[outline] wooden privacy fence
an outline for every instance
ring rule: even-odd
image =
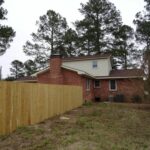
[[[78,86],[53,85],[40,84],[32,83],[34,84],[27,83],[5,82],[0,82],[0,134],[3,134],[10,133],[16,129],[18,127],[33,124],[38,123],[48,118],[61,114],[65,112],[73,109],[82,105],[83,101],[82,96],[82,88]]]

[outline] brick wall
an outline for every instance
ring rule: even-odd
[[[116,94],[121,93],[125,95],[126,99],[127,102],[131,102],[131,98],[134,94],[143,96],[143,83],[144,85],[143,80],[135,79],[120,79],[116,80],[117,82],[117,91],[110,91],[109,88],[109,80],[100,80],[101,83],[100,88],[94,88],[94,80],[91,79],[90,90],[87,90],[86,87],[86,80],[89,78],[78,75],[77,72],[66,69],[65,69],[61,67],[62,61],[61,57],[59,55],[53,56],[50,61],[50,70],[48,70],[38,75],[38,82],[41,83],[58,84],[71,85],[75,85],[82,86],[83,90],[83,99],[88,101],[89,100],[94,100],[96,96],[97,97],[100,97],[102,101],[105,101],[109,99],[107,98],[111,95],[115,96]]]
[[[83,89],[83,93],[84,97],[83,95],[85,101],[86,100],[87,101],[94,100],[95,96],[94,98],[94,87],[93,80],[92,79],[88,79],[90,80],[90,90],[87,90],[86,87],[86,82],[88,78],[84,77],[83,77],[82,81]]]
[[[42,73],[37,76],[38,83],[49,83],[50,77],[50,71],[48,69],[47,71]]]
[[[101,84],[100,88],[94,88],[94,95],[98,97],[98,96],[101,97],[101,100],[104,101],[108,100],[108,97],[111,95],[115,96],[116,94],[120,94],[120,93],[124,95],[125,97],[126,102],[130,102],[132,101],[131,99],[133,95],[140,95],[143,99],[143,93],[144,91],[143,86],[144,88],[143,84],[144,84],[142,79],[118,79],[117,81],[116,79],[117,85],[117,90],[115,91],[110,91],[109,88],[109,80],[101,80]]]
[[[77,72],[72,71],[65,69],[62,70],[64,84],[69,85],[82,85],[82,77],[77,74]]]
[[[51,74],[51,71],[47,71],[42,73],[38,75],[38,82],[40,83],[55,84],[73,85],[81,86],[83,89],[83,99],[86,100],[93,100],[94,98],[94,93],[93,82],[91,79],[91,87],[90,89],[92,90],[87,91],[86,88],[86,82],[87,78],[81,76],[76,73],[76,72],[65,69],[62,68],[61,73],[61,77],[63,77],[63,82],[62,84],[62,79],[60,83],[59,77],[55,78],[55,81],[54,78],[51,78],[53,74]]]
[[[53,55],[52,57],[51,55],[50,64],[50,72],[49,76],[50,80],[49,78],[50,83],[55,84],[63,84],[63,77],[61,65],[62,65],[62,59],[60,55]]]
[[[127,102],[131,102],[132,100],[130,99],[134,96],[132,95],[140,95],[143,99],[144,89],[144,83],[142,79],[126,79],[122,80],[119,80],[118,87],[118,91],[124,93],[124,94],[126,97]]]
[[[100,84],[100,88],[94,88],[94,80],[91,80],[91,85],[90,90],[86,90],[86,82],[87,78],[85,77],[83,77],[77,74],[76,72],[65,69],[62,69],[63,83],[63,84],[68,85],[75,85],[82,86],[83,90],[83,96],[84,100],[94,100],[96,96],[97,97],[100,97],[102,101],[107,101],[109,96],[111,95],[115,96],[117,94],[124,94],[127,102],[131,102],[131,97],[134,95],[141,95],[142,98],[143,96],[143,90],[144,92],[143,86],[144,88],[143,84],[144,84],[142,79],[120,79],[116,80],[117,82],[117,91],[110,91],[109,88],[109,80],[100,80],[101,86]],[[51,78],[50,77],[50,71],[47,71],[43,73],[38,75],[38,82],[41,83],[48,83],[55,84]],[[59,82],[59,81],[60,80],[56,81]]]
[[[86,88],[86,82],[87,78],[82,76],[78,75],[76,72],[65,69],[63,69],[63,80],[65,85],[77,85],[82,86],[83,92],[83,99],[88,101],[89,100],[93,100],[94,98],[93,83],[92,79],[91,81],[91,85],[90,89],[92,90],[87,91]]]

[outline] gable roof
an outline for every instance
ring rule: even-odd
[[[144,74],[143,70],[141,69],[127,69],[123,70],[112,70],[110,74],[111,77],[122,77],[129,76],[127,77],[139,76],[143,76]]]
[[[50,70],[50,67],[47,67],[31,75],[32,77],[36,77],[39,73],[40,74],[44,73]]]
[[[62,64],[62,68],[65,69],[76,72],[76,73],[80,75],[84,75],[90,77],[90,78],[94,78],[95,77],[91,75],[84,71],[77,69],[73,68],[63,65]],[[37,75],[45,73],[49,71],[50,71],[50,67],[48,67],[38,72],[33,74],[32,77],[35,78],[37,77]]]
[[[102,54],[92,55],[81,56],[75,57],[68,57],[62,58],[62,62],[66,62],[79,61],[91,60],[100,59],[106,59],[111,57],[111,54],[109,53],[100,53]],[[62,68],[69,69],[73,71],[80,72],[82,72],[82,74],[86,74],[87,76],[87,73],[89,77],[90,76],[93,77],[93,76],[88,74],[88,73],[84,72],[84,71],[73,68],[66,66],[62,65]],[[45,68],[44,69],[37,72],[30,76],[34,77],[38,75],[39,74],[44,73],[50,70],[50,66]]]
[[[84,76],[85,76],[95,79],[112,79],[110,78],[114,79],[127,78],[142,78],[144,77],[144,73],[143,70],[139,69],[132,69],[116,70],[111,70],[109,74],[109,76],[94,76],[82,70],[77,69],[70,67],[66,66],[62,64],[61,68],[77,72],[77,74]],[[101,54],[89,56],[90,55],[85,56],[73,57],[62,58],[62,62],[69,62],[80,61],[91,60],[102,59],[106,59],[111,58],[111,54],[109,53],[101,53]],[[46,72],[50,71],[50,66],[42,70],[30,76],[34,77],[38,76],[36,75],[42,74]]]
[[[115,79],[119,78],[117,79],[126,78],[143,78],[144,76],[144,71],[141,69],[125,69],[123,70],[111,70],[111,71],[109,76],[97,77],[96,78],[102,79],[113,78],[117,78]]]
[[[105,53],[100,53],[102,54],[92,55],[81,56],[75,57],[69,57],[63,58],[63,62],[77,61],[91,60],[100,59],[106,59],[111,57],[111,54]]]
[[[29,82],[27,81],[32,82],[36,82],[37,80],[38,79],[34,76],[25,76],[27,77],[22,77],[16,80],[17,81],[24,81]]]
[[[144,76],[144,71],[141,69],[134,69],[118,70],[113,70],[111,71],[109,76],[100,76],[95,77],[83,71],[72,68],[66,66],[62,66],[62,68],[73,71],[77,72],[78,74],[89,78],[96,79],[123,79],[138,78],[143,78]],[[33,82],[37,82],[37,77],[34,75],[35,76],[31,76],[23,77],[17,80],[18,81]],[[47,68],[46,69],[42,71],[37,73],[36,75],[39,74],[44,73],[50,70],[51,69]]]

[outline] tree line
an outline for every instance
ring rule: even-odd
[[[14,60],[10,69],[12,78],[19,78],[23,76],[27,76],[41,69],[46,67],[50,55],[56,53],[58,48],[60,48],[60,52],[63,57],[79,56],[84,55],[93,55],[103,53],[111,53],[113,57],[114,68],[121,68],[126,69],[131,68],[135,68],[143,65],[148,72],[150,72],[149,50],[150,44],[150,0],[144,0],[145,4],[144,11],[138,12],[137,13],[133,22],[136,26],[136,30],[129,26],[125,24],[123,24],[121,15],[119,10],[115,6],[115,5],[108,0],[90,0],[84,4],[82,2],[79,11],[84,18],[80,20],[76,20],[73,24],[73,28],[70,28],[65,18],[58,13],[53,10],[48,10],[45,15],[40,16],[38,21],[35,22],[38,28],[37,31],[31,34],[32,40],[26,42],[23,47],[23,52],[31,58],[24,63],[18,60]],[[12,29],[10,36],[4,49],[2,45],[3,50],[0,50],[1,54],[3,54],[8,46],[10,41],[12,41],[12,37],[15,35]],[[0,33],[1,36],[1,30]]]

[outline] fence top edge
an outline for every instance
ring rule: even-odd
[[[82,88],[82,86],[78,85],[69,85],[61,84],[63,85],[58,84],[54,84],[42,83],[30,83],[24,82],[10,81],[0,81],[0,84],[12,84],[17,85],[15,84],[22,85],[32,85],[37,86],[35,85],[40,86],[45,86],[50,87],[48,86],[62,87],[69,87],[78,88]]]

